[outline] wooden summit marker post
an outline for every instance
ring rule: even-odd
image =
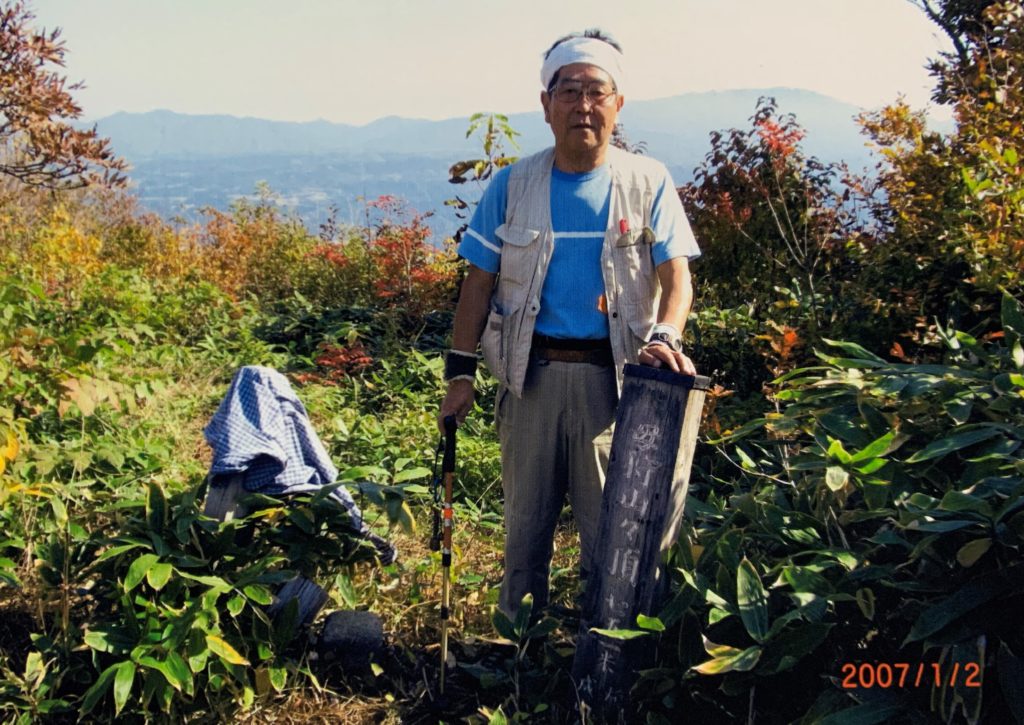
[[[624,641],[597,634],[590,629],[634,629],[638,613],[652,614],[658,589],[657,572],[662,552],[674,542],[681,523],[701,413],[709,379],[703,376],[689,376],[647,366],[626,365],[603,497],[594,570],[590,572],[583,605],[583,617],[573,665],[573,677],[581,700],[601,722],[624,721],[628,703],[628,695],[641,654]]]

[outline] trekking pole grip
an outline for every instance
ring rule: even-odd
[[[442,473],[454,472],[455,468],[455,455],[456,419],[454,415],[449,415],[444,418],[445,440],[444,455],[442,463]]]

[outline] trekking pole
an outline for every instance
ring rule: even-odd
[[[444,481],[444,496],[442,510],[442,528],[441,545],[442,573],[441,624],[441,662],[439,686],[440,693],[444,695],[446,666],[448,650],[448,629],[450,594],[449,586],[452,557],[452,539],[453,517],[452,501],[453,495],[453,482],[455,466],[456,432],[456,421],[454,416],[447,416],[444,420],[444,453],[442,463],[442,473]]]

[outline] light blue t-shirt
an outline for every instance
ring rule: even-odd
[[[572,174],[553,169],[551,183],[551,213],[554,247],[541,294],[541,307],[535,326],[536,332],[558,338],[595,339],[609,337],[608,319],[599,302],[605,291],[600,261],[604,238],[609,224],[611,176],[608,164],[581,174]],[[484,193],[458,249],[459,254],[473,265],[493,274],[499,272],[502,241],[494,232],[505,220],[510,166],[497,173]],[[696,258],[700,252],[667,170],[653,200],[651,224],[655,239],[650,252],[655,266],[675,257]]]

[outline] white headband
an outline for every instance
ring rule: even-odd
[[[575,63],[585,63],[599,67],[611,76],[619,94],[622,94],[625,77],[622,54],[607,42],[592,38],[578,37],[564,42],[555,47],[544,61],[541,72],[541,78],[544,89],[548,89],[555,74],[561,67]]]

